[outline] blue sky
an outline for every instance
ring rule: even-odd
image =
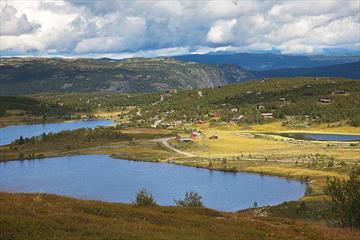
[[[1,20],[0,25],[0,52],[2,56],[70,56],[128,58],[126,57],[173,55],[219,51],[246,52],[272,51],[287,54],[343,54],[360,53],[360,0],[274,1],[259,0],[249,1],[163,1],[115,1],[111,0],[99,1],[72,0],[40,1],[6,1],[2,0],[0,4]]]

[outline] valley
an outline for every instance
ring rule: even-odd
[[[1,0],[0,11],[0,240],[295,240],[360,240],[360,0],[279,0],[209,0],[193,1],[171,0],[90,0]]]
[[[174,89],[145,93],[86,92],[72,93],[39,93],[20,96],[1,97],[0,110],[1,114],[0,121],[3,127],[31,129],[44,124],[40,129],[47,129],[45,133],[39,136],[35,134],[27,136],[23,130],[13,131],[16,140],[0,147],[0,165],[13,160],[15,164],[22,160],[43,159],[50,162],[61,157],[74,158],[84,156],[90,159],[96,156],[109,156],[116,161],[130,160],[192,167],[196,169],[206,169],[227,174],[248,173],[285,178],[297,181],[304,185],[304,196],[294,201],[286,201],[280,205],[270,206],[256,202],[256,207],[225,215],[237,218],[249,218],[253,221],[259,217],[282,219],[295,219],[291,225],[296,228],[297,221],[303,225],[309,221],[313,224],[336,224],[324,189],[330,176],[346,180],[348,171],[359,164],[360,146],[356,136],[360,136],[359,119],[360,81],[341,78],[298,77],[266,79],[200,89]],[[323,141],[298,138],[296,134],[320,134],[332,136],[354,136],[355,140],[343,141],[337,140]],[[5,198],[31,198],[37,195],[22,195],[15,193],[11,195],[4,194]],[[62,121],[69,121],[75,126],[56,129],[52,125],[63,125]],[[98,121],[101,125],[95,128],[85,128]],[[112,126],[102,125],[101,121],[116,124]],[[70,200],[65,200],[66,204],[78,204]],[[101,220],[92,215],[98,224]],[[321,229],[320,225],[314,225],[317,230]],[[322,239],[333,239],[325,235]],[[132,206],[122,204],[126,209]],[[120,207],[115,204],[114,211]],[[274,235],[278,240],[281,235]],[[245,189],[239,192],[244,195]],[[40,200],[39,207],[43,208]]]

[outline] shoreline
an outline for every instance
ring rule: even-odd
[[[303,185],[305,185],[303,194],[300,198],[291,200],[286,200],[285,202],[292,201],[298,201],[304,197],[305,197],[306,187],[309,183],[300,179],[282,176],[266,174],[262,174],[257,172],[245,171],[227,171],[223,169],[213,169],[202,166],[203,167],[189,165],[181,163],[173,162],[159,161],[143,160],[127,159],[119,158],[110,154],[93,154],[64,155],[40,158],[29,159],[17,160],[11,160],[3,162],[0,162],[0,164],[3,163],[17,161],[47,160],[51,160],[51,158],[64,157],[80,156],[87,155],[100,155],[107,156],[115,160],[125,161],[140,162],[144,162],[156,164],[168,164],[173,165],[190,168],[199,168],[210,171],[210,172],[214,171],[226,173],[231,174],[247,174],[255,176],[263,176],[282,179],[284,180],[295,181]],[[88,201],[95,201],[109,203],[132,204],[125,202],[117,202],[87,198],[84,198],[67,195],[56,194],[45,192],[34,192],[0,191],[5,193],[24,194],[44,194],[60,196],[81,200]],[[220,212],[229,213],[235,213],[240,211],[244,211],[253,208],[251,207],[245,208],[232,211],[224,211],[216,209],[205,207],[205,208]],[[273,207],[271,206],[276,206],[283,203],[284,201],[273,205],[269,205],[259,206],[259,208],[268,206]],[[173,205],[158,205],[164,207],[176,207]]]

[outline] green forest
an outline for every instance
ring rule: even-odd
[[[124,111],[117,117],[128,119],[128,125],[135,126],[149,126],[157,120],[170,124],[175,121],[180,121],[184,123],[192,123],[198,121],[209,121],[215,124],[232,121],[241,124],[262,123],[275,120],[282,120],[285,124],[293,119],[318,123],[328,123],[344,121],[354,126],[360,126],[360,81],[336,78],[280,78],[276,79],[266,79],[211,88],[188,90],[169,90],[152,93],[124,94],[111,92],[97,93],[66,93],[29,95],[25,97],[0,97],[0,113],[4,115],[7,110],[16,109],[23,110],[30,114],[47,116],[48,115],[70,118],[72,114],[79,113],[91,115],[98,111]],[[272,115],[268,118],[266,114]]]

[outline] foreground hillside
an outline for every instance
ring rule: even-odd
[[[97,59],[71,59],[49,58],[1,58],[0,63],[0,95],[14,95],[47,92],[87,92],[102,91],[125,92],[146,92],[177,88],[199,88],[219,86],[229,83],[239,82],[250,79],[250,73],[235,65],[209,65],[191,62],[184,62],[166,58],[157,58],[151,59],[137,58],[121,61],[115,61],[107,59],[95,60]]]
[[[347,240],[358,239],[360,233],[354,230],[333,228],[317,223],[271,217],[255,217],[250,215],[237,213],[222,213],[207,209],[191,209],[171,207],[137,207],[131,205],[79,200],[51,195],[29,194],[14,194],[0,193],[0,240],[35,239],[128,239],[155,240],[182,239],[194,240],[199,239],[213,240],[218,239],[227,240],[244,239],[265,240],[306,239],[323,240]]]

